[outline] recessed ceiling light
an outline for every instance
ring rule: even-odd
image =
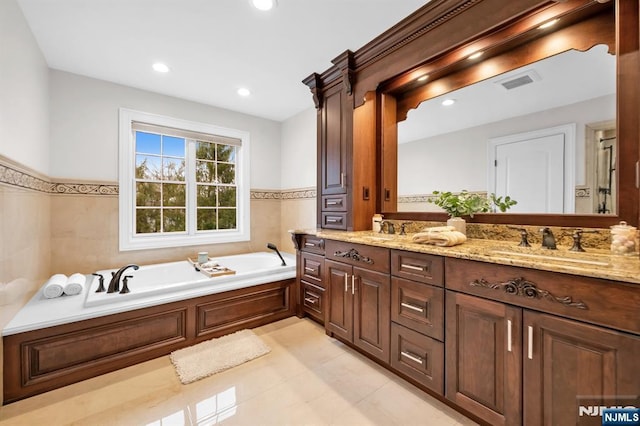
[[[239,88],[237,91],[238,95],[242,96],[243,97],[248,97],[251,93],[249,89],[245,88]]]
[[[425,74],[426,75],[423,75],[418,78],[417,79],[418,82],[422,82],[427,80],[429,76]]]
[[[483,53],[481,50],[470,55],[468,58],[470,60],[476,59],[480,57]]]
[[[443,107],[444,106],[449,106],[453,105],[456,101],[453,99],[447,99],[442,102]]]
[[[558,19],[554,19],[552,20],[547,22],[543,24],[538,27],[540,29],[544,29],[548,28],[552,26],[558,22]]]
[[[252,2],[253,6],[259,10],[263,11],[267,11],[270,10],[276,6],[277,4],[276,0],[252,0]]]
[[[156,72],[165,73],[169,72],[169,68],[166,64],[160,63],[154,63],[152,66],[153,68]]]

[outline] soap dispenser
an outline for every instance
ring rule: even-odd
[[[372,224],[372,231],[375,232],[380,232],[381,230],[381,224],[383,220],[383,216],[380,214],[375,214],[373,215]]]

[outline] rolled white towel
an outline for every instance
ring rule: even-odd
[[[63,274],[55,274],[47,281],[43,287],[43,294],[45,298],[55,298],[60,296],[64,293],[64,288],[67,282],[67,276]]]
[[[64,287],[64,294],[69,295],[75,295],[79,294],[83,292],[86,280],[86,276],[82,274],[78,273],[74,273],[68,278]]]

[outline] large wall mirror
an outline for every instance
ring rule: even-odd
[[[556,28],[526,30],[506,48],[504,43],[492,51],[492,41],[501,39],[498,33],[483,35],[485,56],[474,60],[460,55],[460,47],[420,65],[382,84],[378,91],[393,100],[395,119],[393,123],[383,123],[383,136],[396,126],[398,138],[386,138],[397,144],[395,169],[386,164],[381,173],[396,172],[397,184],[392,202],[383,204],[387,218],[441,220],[444,216],[427,199],[433,191],[468,191],[510,196],[519,201],[510,212],[478,215],[474,220],[480,222],[605,227],[622,220],[638,224],[638,190],[635,183],[638,154],[637,101],[637,89],[631,89],[632,81],[627,76],[630,68],[637,77],[638,58],[631,60],[623,54],[627,44],[637,51],[637,41],[621,40],[616,34],[625,34],[624,26],[637,26],[637,22],[622,22],[625,15],[614,9],[622,4],[611,1],[597,6],[586,14],[584,8],[560,17]],[[442,105],[444,100],[453,100],[454,104]]]
[[[433,190],[458,192],[462,189],[483,194],[494,193],[500,196],[509,196],[519,202],[509,210],[514,213],[544,213],[615,214],[617,198],[615,189],[616,119],[616,89],[615,56],[609,53],[607,45],[598,45],[584,52],[570,50],[423,102],[407,114],[407,119],[398,123],[398,211],[442,211],[426,201]]]

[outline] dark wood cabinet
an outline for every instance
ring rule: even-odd
[[[458,405],[493,425],[521,425],[522,412],[521,323],[522,314],[520,309],[503,304],[453,292],[446,291],[446,314],[447,318],[446,341],[446,397]]]
[[[640,368],[637,361],[640,353],[640,340],[637,336],[511,305],[451,291],[446,291],[447,334],[446,345],[446,397],[465,409],[493,425],[601,425],[601,417],[580,412],[580,406],[586,409],[596,406],[638,406],[640,391]]]
[[[441,395],[444,393],[444,291],[442,287],[444,283],[444,262],[443,257],[397,250],[391,250],[391,272],[392,276],[391,297],[391,365],[394,369],[422,385]]]
[[[307,234],[294,236],[294,240],[298,248],[297,255],[297,264],[298,302],[297,313],[299,317],[307,315],[324,326],[326,310],[325,308],[326,300],[326,290],[324,266],[324,240]]]
[[[390,298],[389,249],[328,240],[326,244],[325,281],[328,294],[326,321],[327,333],[353,344],[365,352],[386,363],[389,362],[390,323]]]
[[[318,196],[317,219],[319,228],[342,230],[362,230],[371,228],[371,219],[376,210],[376,183],[377,139],[375,131],[375,112],[377,108],[374,94],[365,108],[359,112],[354,111],[353,85],[354,57],[352,52],[346,51],[333,60],[335,71],[320,75],[315,73],[303,81],[312,91],[317,112],[317,180]],[[372,122],[354,129],[354,123],[359,114]]]
[[[351,342],[362,350],[387,363],[389,359],[390,320],[389,316],[390,282],[389,275],[352,266],[339,262],[327,260],[326,264],[329,295],[329,301],[326,326],[327,332],[344,340]]]
[[[640,407],[640,338],[607,329],[524,309],[523,393],[524,425],[601,425],[601,416],[588,416],[585,411],[593,406],[631,406]],[[580,405],[584,409],[581,416]]]

